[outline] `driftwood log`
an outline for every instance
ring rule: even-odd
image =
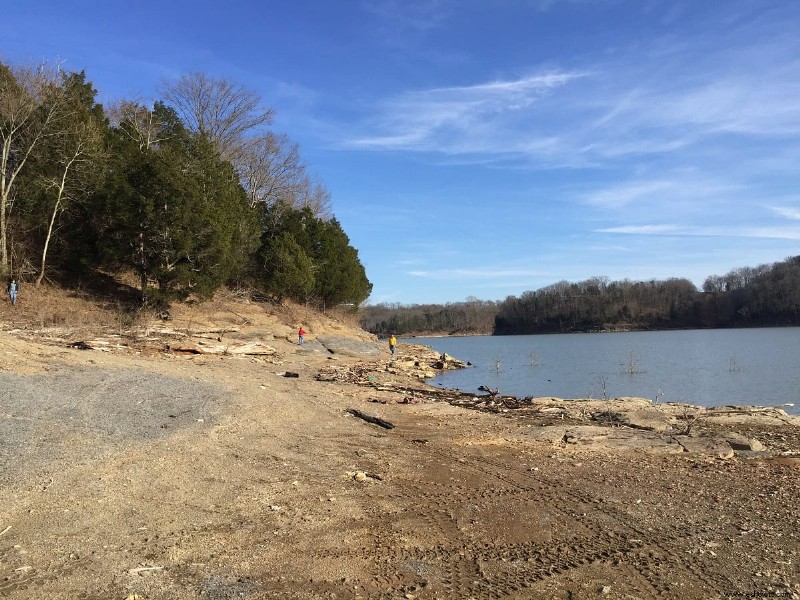
[[[86,342],[84,341],[77,341],[70,344],[69,343],[69,347],[75,348],[81,350],[93,350],[94,348]]]
[[[390,422],[375,416],[370,415],[354,408],[350,408],[345,411],[354,416],[384,428],[387,429],[392,429],[396,426]]]

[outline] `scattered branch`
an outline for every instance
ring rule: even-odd
[[[345,411],[354,416],[366,421],[387,429],[392,429],[396,426],[390,422],[375,416],[373,416],[353,408],[350,408]]]

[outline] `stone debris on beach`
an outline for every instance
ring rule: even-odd
[[[436,388],[408,383],[408,379],[422,381],[444,368],[463,368],[465,363],[422,347],[405,347],[406,355],[402,360],[323,367],[316,375],[316,380],[374,387],[376,391],[405,393],[401,401],[384,398],[369,398],[369,402],[381,404],[409,404],[421,402],[447,402],[453,406],[516,418],[527,427],[523,435],[527,439],[551,444],[579,446],[584,449],[610,448],[670,453],[697,453],[728,459],[738,454],[745,456],[778,454],[761,441],[731,430],[734,425],[745,423],[758,423],[765,426],[800,425],[800,418],[791,416],[779,408],[753,407],[720,407],[708,408],[676,403],[657,403],[645,398],[624,397],[607,399],[566,399],[547,397],[542,398],[505,396],[485,386],[479,387],[483,394]]]

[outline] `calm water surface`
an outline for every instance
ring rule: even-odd
[[[780,406],[790,414],[800,415],[800,328],[777,328],[508,336],[481,336],[442,338],[413,338],[402,341],[426,345],[473,364],[469,369],[447,372],[428,382],[438,386],[472,392],[482,385],[500,389],[501,394],[517,396],[549,396],[565,398],[636,396],[664,402],[675,401],[707,406],[732,405]]]

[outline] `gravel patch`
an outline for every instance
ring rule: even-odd
[[[164,437],[179,429],[208,427],[219,413],[225,394],[225,386],[129,369],[113,369],[74,367],[62,372],[28,375],[0,372],[0,483],[23,469],[34,469],[56,458],[65,444],[92,442],[86,450],[87,458],[129,443],[144,442]]]

